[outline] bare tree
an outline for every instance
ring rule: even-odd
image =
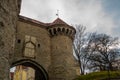
[[[88,54],[92,54],[87,58],[90,60],[90,67],[96,69],[100,68],[99,69],[100,71],[102,70],[106,70],[109,66],[109,70],[113,70],[112,62],[114,62],[117,57],[118,57],[119,53],[118,49],[116,47],[119,43],[118,38],[114,38],[109,36],[105,34],[99,34],[93,33],[90,38],[88,44],[86,48]]]
[[[86,42],[86,37],[85,39],[86,35],[86,32],[85,34],[86,27],[85,27],[81,25],[76,25],[76,33],[74,41],[74,46],[73,44],[75,54],[76,54],[77,59],[79,63],[81,75],[84,75],[85,71],[85,70],[87,63],[88,62],[86,57],[88,56],[82,52],[82,48],[83,48]]]

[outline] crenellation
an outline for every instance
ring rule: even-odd
[[[73,39],[75,32],[75,31],[68,27],[67,28],[63,27],[59,26],[61,27],[58,26],[56,27],[54,27],[50,28],[52,27],[48,28],[48,30],[49,32],[52,37],[60,35],[65,35],[71,38],[72,39]]]

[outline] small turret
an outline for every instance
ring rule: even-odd
[[[72,43],[75,33],[75,29],[71,26],[66,23],[59,18],[58,17],[55,21],[48,26],[48,30],[51,36],[51,62],[50,77],[49,75],[50,79],[51,80],[73,80],[75,78],[76,74],[76,70],[74,66],[75,61],[73,55]]]
[[[49,33],[50,31],[51,36],[64,35],[65,35],[71,38],[72,40],[74,37],[75,32],[76,32],[74,28],[63,21],[59,18],[57,18],[53,23],[52,22],[48,28]]]

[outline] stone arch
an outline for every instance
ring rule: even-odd
[[[49,31],[51,35],[53,35],[52,32],[52,30],[51,29],[47,30]]]
[[[65,28],[62,28],[62,32],[64,33],[65,32]]]
[[[53,32],[55,36],[57,33],[56,28],[53,28]]]
[[[69,34],[71,35],[72,34],[72,30],[70,30]]]
[[[29,59],[23,59],[12,63],[11,67],[10,65],[11,68],[18,65],[22,65],[26,66],[31,67],[36,70],[35,75],[35,80],[49,80],[48,75],[46,71],[41,65],[34,61]]]
[[[57,28],[57,31],[60,32],[61,30],[61,28]]]
[[[70,33],[69,32],[69,29],[66,29],[66,34]]]

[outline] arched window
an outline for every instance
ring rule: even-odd
[[[65,32],[65,28],[62,28],[62,32]]]
[[[53,29],[54,35],[56,35],[56,29],[55,28]]]
[[[69,34],[71,35],[72,34],[72,30],[71,29]]]
[[[50,29],[49,31],[52,36],[52,30]]]
[[[60,32],[61,30],[62,29],[58,28],[57,31]]]
[[[26,35],[25,38],[24,53],[25,58],[26,57],[35,58],[35,50],[36,38],[32,36]]]
[[[27,57],[29,57],[34,58],[35,56],[35,45],[31,42],[29,42],[25,44],[24,56]]]
[[[69,30],[70,29],[67,29],[66,34],[68,34]]]

